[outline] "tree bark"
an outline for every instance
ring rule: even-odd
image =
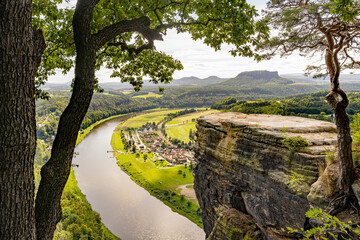
[[[35,239],[34,196],[34,158],[36,146],[36,133],[34,87],[35,74],[39,64],[42,53],[45,47],[42,31],[34,31],[32,27],[32,0],[15,1],[9,0],[0,1],[0,126],[0,239]]]
[[[345,194],[349,193],[350,187],[354,180],[355,173],[354,168],[352,156],[352,141],[349,124],[349,120],[347,115],[345,111],[346,107],[342,106],[339,102],[334,110],[337,129],[338,150],[339,168],[339,174],[338,185],[339,189],[345,193]]]
[[[37,239],[52,239],[57,224],[62,218],[60,202],[62,193],[68,178],[70,172],[72,159],[78,133],[81,124],[89,106],[93,93],[94,88],[96,51],[91,37],[90,28],[91,11],[89,9],[88,2],[79,0],[75,12],[73,22],[75,45],[76,43],[76,52],[75,79],[73,91],[69,104],[61,115],[56,136],[53,145],[50,160],[41,168],[41,177],[42,177],[36,199],[35,213],[36,217],[36,229]]]
[[[337,101],[336,98],[338,94],[333,91],[327,96],[327,101],[332,107],[334,111],[336,125],[337,129],[338,151],[339,171],[338,186],[341,192],[345,194],[349,194],[351,184],[353,183],[355,176],[355,171],[353,163],[352,154],[352,141],[350,128],[349,119],[346,113],[346,108],[348,104],[347,95],[340,89],[336,89],[341,95],[343,99],[341,101]]]

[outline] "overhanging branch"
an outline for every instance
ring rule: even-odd
[[[149,43],[155,40],[162,40],[162,36],[158,29],[150,29],[150,19],[146,16],[144,16],[139,18],[131,20],[124,20],[107,27],[101,30],[96,34],[92,35],[97,48],[98,49],[109,41],[117,36],[127,32],[137,32],[144,36],[149,42]]]

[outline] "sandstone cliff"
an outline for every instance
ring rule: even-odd
[[[334,150],[336,142],[336,127],[331,123],[309,119],[268,115],[247,115],[239,113],[219,113],[198,118],[197,133],[196,158],[197,164],[194,170],[195,182],[195,189],[203,214],[204,229],[209,239],[290,239],[299,237],[289,234],[286,227],[300,229],[306,224],[305,213],[309,208],[310,204],[307,198],[309,194],[311,185],[318,180],[319,176],[323,175],[326,165],[324,152],[328,150]],[[286,137],[301,136],[306,139],[309,145],[294,152],[289,151],[282,143],[285,128]],[[330,189],[320,182],[312,190],[312,202],[325,202],[332,193]],[[290,174],[298,174],[304,177],[304,183],[299,191],[292,191],[287,183]]]

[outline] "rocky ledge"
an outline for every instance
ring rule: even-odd
[[[287,226],[298,230],[306,225],[305,212],[310,208],[309,195],[311,202],[320,203],[326,202],[333,192],[328,188],[329,182],[337,180],[331,178],[330,169],[326,170],[325,152],[334,151],[336,142],[336,129],[333,123],[296,117],[289,117],[269,115],[249,115],[238,113],[216,113],[198,119],[196,148],[195,152],[197,164],[194,170],[196,194],[203,212],[203,218],[204,228],[208,239],[291,239],[299,237],[288,233]],[[282,139],[300,136],[306,139],[309,145],[292,152],[282,143]],[[297,175],[304,178],[302,186],[297,189],[290,188],[288,182],[291,176]],[[318,182],[319,176],[324,176],[323,182]]]

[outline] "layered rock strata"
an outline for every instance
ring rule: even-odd
[[[296,117],[289,117],[269,115],[249,115],[238,113],[216,113],[198,119],[196,148],[195,152],[197,164],[194,170],[196,194],[203,212],[204,229],[209,239],[242,239],[247,234],[240,224],[238,230],[235,226],[237,221],[231,221],[231,215],[238,219],[246,218],[250,222],[254,222],[258,232],[252,229],[250,234],[255,239],[290,239],[299,237],[293,234],[289,234],[287,228],[300,229],[306,224],[305,213],[310,207],[307,197],[311,186],[325,170],[326,165],[324,152],[335,149],[336,139],[336,129],[332,123]],[[290,138],[296,136],[300,136],[306,139],[308,146],[291,152],[281,141],[285,138]],[[289,187],[290,176],[302,176],[304,184],[295,189]],[[224,221],[231,224],[229,230],[225,226]]]

